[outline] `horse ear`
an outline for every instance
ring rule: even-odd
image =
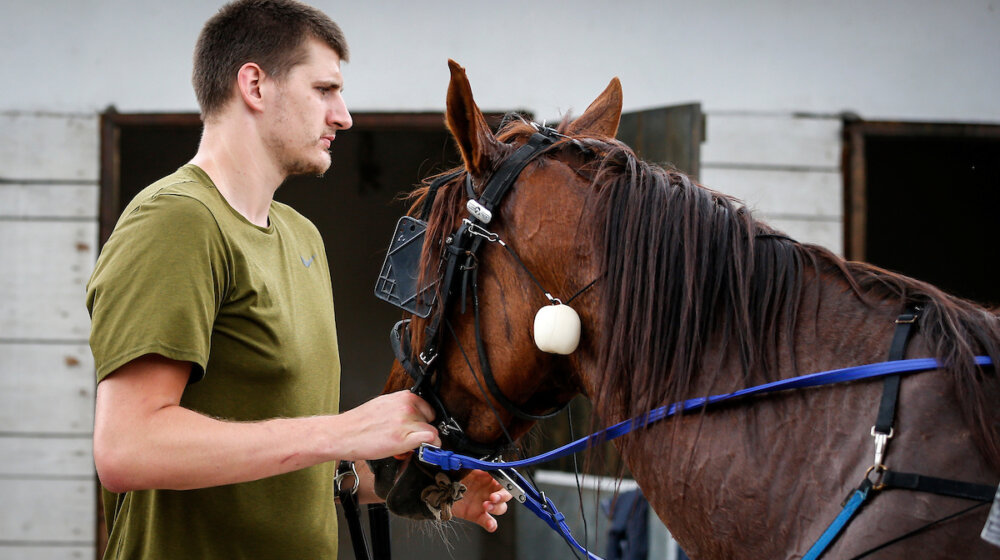
[[[471,88],[464,68],[449,58],[451,78],[447,94],[446,124],[457,142],[467,169],[474,175],[482,175],[488,170],[492,161],[500,152],[499,144],[493,135],[482,113],[474,101]]]
[[[617,132],[622,110],[622,90],[620,80],[615,76],[604,91],[595,99],[581,116],[572,122],[568,130],[569,134],[578,134],[586,132],[613,138]]]

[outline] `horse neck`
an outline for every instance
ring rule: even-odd
[[[780,517],[800,515],[803,509],[827,507],[822,496],[840,495],[844,481],[855,479],[858,462],[868,459],[869,449],[863,446],[835,454],[815,453],[825,444],[803,426],[818,426],[830,422],[829,411],[803,401],[802,396],[788,393],[667,420],[634,436],[618,449],[658,515],[689,551],[709,557],[783,557],[788,551],[808,548],[808,542],[796,543],[801,536],[790,531]],[[895,302],[870,307],[859,300],[845,281],[806,269],[797,316],[773,326],[782,332],[773,351],[772,371],[782,378],[881,360],[892,334]],[[701,397],[748,387],[737,347],[716,336],[706,348],[703,369],[713,372],[694,379],[688,397]],[[870,402],[838,396],[835,407],[848,419],[837,433],[861,434],[871,422]],[[814,462],[821,455],[829,479],[800,481],[802,466]],[[724,535],[761,535],[741,541],[739,550],[724,548],[734,542]],[[614,405],[596,411],[602,415],[623,415]],[[767,506],[746,508],[745,495]],[[764,480],[798,480],[795,484],[764,484]],[[870,325],[885,323],[887,328],[873,330]],[[764,527],[777,528],[777,534],[768,534]],[[822,402],[826,395],[813,395]]]

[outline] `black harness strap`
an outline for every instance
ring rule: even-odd
[[[884,381],[882,398],[880,404],[875,424],[873,429],[875,433],[883,434],[890,438],[893,431],[894,417],[896,408],[901,377],[897,375],[887,377]],[[887,360],[892,361],[903,360],[906,347],[921,310],[920,306],[912,305],[896,319],[896,327]]]
[[[872,428],[872,435],[876,440],[876,456],[874,465],[868,471],[877,471],[879,479],[872,490],[901,489],[928,493],[980,502],[967,508],[927,524],[875,547],[851,559],[856,560],[923,532],[993,501],[998,487],[981,484],[890,470],[882,463],[887,440],[892,437],[895,412],[898,400],[900,375],[893,375],[885,378],[882,396],[875,424]],[[903,360],[906,346],[921,312],[921,306],[910,304],[905,312],[896,319],[896,328],[890,347],[888,361]],[[867,476],[863,484],[868,482]]]
[[[371,534],[373,558],[377,560],[391,560],[391,541],[389,512],[387,507],[384,503],[368,504],[369,523]]]
[[[501,405],[515,416],[523,420],[536,421],[544,420],[556,416],[569,404],[557,407],[554,411],[539,415],[532,414],[525,411],[506,396],[497,384],[487,357],[483,339],[482,340],[479,313],[477,278],[476,271],[472,271],[474,320],[476,345],[483,377],[490,392]]]
[[[881,483],[885,488],[905,489],[931,493],[946,496],[984,502],[992,502],[997,491],[997,487],[986,485],[927,476],[914,473],[907,473],[888,470],[884,473]]]
[[[546,147],[554,143],[554,136],[558,134],[551,129],[543,128],[543,132],[535,132],[525,144],[520,147],[508,158],[504,162],[498,170],[488,181],[478,202],[484,207],[491,211],[503,198],[507,192],[513,185],[517,177],[528,164],[542,153]],[[471,191],[470,196],[475,194],[471,179],[467,182],[467,188]],[[473,195],[469,199],[476,199]]]
[[[361,524],[360,512],[356,492],[360,483],[352,461],[341,461],[338,466],[335,482],[335,491],[341,502],[348,524],[356,560],[371,560],[372,558],[367,537]],[[342,488],[341,483],[345,477],[354,477],[354,487],[350,489]],[[383,537],[388,543],[388,518],[386,517]],[[389,556],[379,557],[388,560]]]
[[[419,218],[424,222],[428,221],[437,193],[441,187],[457,177],[464,172],[464,169],[460,169],[441,176],[433,180],[428,188],[427,195],[422,206]]]

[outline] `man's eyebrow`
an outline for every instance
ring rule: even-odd
[[[334,79],[319,79],[314,82],[314,85],[318,86],[331,88],[335,89],[339,89],[343,87],[343,81]]]

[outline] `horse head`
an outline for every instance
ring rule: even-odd
[[[481,455],[497,455],[531,428],[537,418],[568,403],[576,394],[589,391],[580,372],[594,363],[601,322],[594,294],[601,267],[592,248],[593,226],[586,218],[586,199],[590,195],[592,152],[614,141],[622,108],[621,86],[616,77],[579,118],[561,124],[558,131],[546,129],[549,138],[523,169],[517,170],[487,224],[477,220],[478,231],[463,229],[468,200],[483,197],[488,185],[507,170],[503,167],[539,132],[537,126],[522,120],[511,121],[495,136],[475,102],[464,68],[450,60],[451,79],[447,95],[446,123],[457,144],[464,164],[431,194],[425,186],[418,194],[414,209],[428,205],[428,224],[421,260],[421,278],[441,278],[448,247],[456,246],[456,232],[483,237],[473,255],[460,257],[450,286],[441,281],[430,318],[413,317],[404,334],[407,358],[433,378],[431,398],[440,403],[437,422],[452,421],[441,429],[444,447]],[[440,505],[435,488],[441,487],[441,474],[413,458],[403,461],[391,458],[370,463],[376,476],[376,491],[396,514],[418,519],[449,518],[449,504]],[[410,388],[420,374],[396,361],[383,391],[390,392]],[[541,309],[540,325],[563,353],[543,352],[536,344],[536,316]],[[583,328],[578,341],[563,333],[565,316],[573,314],[563,302],[571,304]],[[428,327],[433,324],[436,340],[431,365],[422,362]],[[435,494],[435,506],[426,501],[428,493]]]

